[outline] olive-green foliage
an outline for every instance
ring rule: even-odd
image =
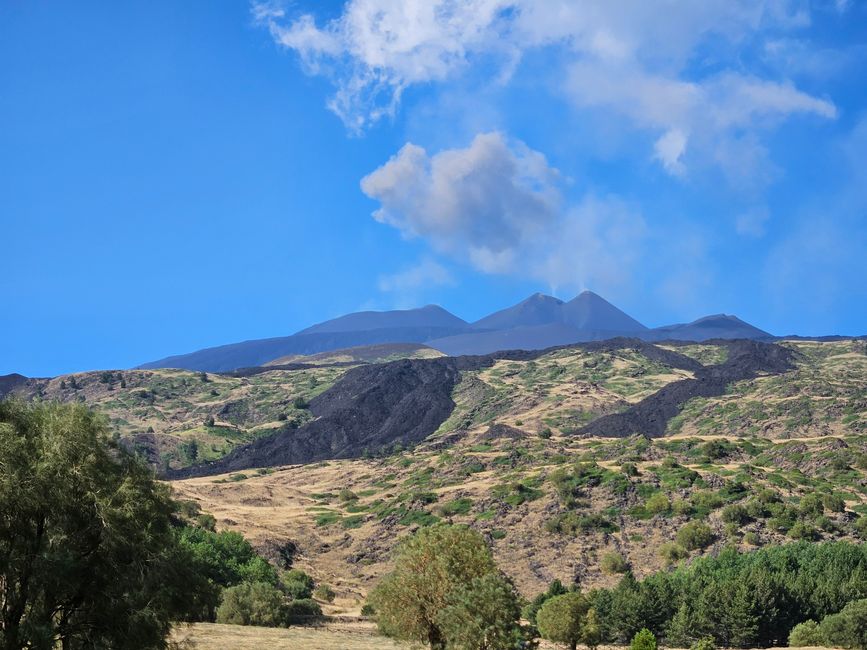
[[[607,574],[612,574],[625,573],[629,568],[628,564],[621,554],[614,552],[610,552],[603,556],[600,566],[603,572]]]
[[[284,594],[272,584],[261,582],[254,582],[241,584],[223,589],[221,602],[216,614],[216,622],[235,625],[249,625],[275,627],[288,625],[286,601]]]
[[[615,589],[593,591],[593,604],[603,625],[605,641],[626,642],[643,626],[664,637],[669,644],[685,645],[710,634],[720,646],[747,647],[765,647],[785,645],[794,626],[809,619],[819,620],[842,611],[851,601],[867,598],[867,546],[846,542],[800,543],[770,546],[746,553],[726,548],[718,556],[698,558],[671,571],[658,572],[639,582],[628,572]],[[853,605],[849,615],[854,619],[857,608]]]
[[[688,557],[688,552],[679,544],[673,542],[669,542],[661,545],[658,550],[658,555],[669,564],[675,563],[687,557]]]
[[[657,650],[657,641],[655,635],[649,630],[643,627],[632,639],[630,645],[630,650]]]
[[[433,648],[445,648],[445,638],[439,615],[449,604],[454,593],[472,583],[474,579],[498,573],[490,550],[479,533],[465,526],[437,524],[422,529],[399,545],[394,570],[383,578],[371,594],[370,600],[377,612],[377,623],[383,633],[404,640],[427,642]]]
[[[288,596],[293,599],[308,599],[312,596],[315,585],[313,578],[300,569],[293,569],[286,572],[282,577],[284,588]]]
[[[867,598],[848,603],[839,613],[828,616],[823,619],[819,627],[822,639],[831,646],[857,650],[867,650]]]
[[[315,598],[329,603],[333,602],[336,596],[336,593],[330,585],[325,584],[321,584],[314,589],[313,594]]]
[[[811,647],[820,646],[824,643],[818,624],[812,620],[808,620],[795,626],[790,633],[788,639],[788,645],[791,647]]]
[[[588,621],[588,613],[592,607],[588,598],[576,591],[553,597],[544,602],[536,615],[536,622],[542,637],[557,643],[567,644],[572,650],[576,648],[577,644],[583,642]]]
[[[151,471],[135,458],[112,446],[104,421],[80,404],[28,404],[0,401],[0,581],[3,585],[0,612],[0,645],[5,648],[130,648],[130,639],[135,639],[135,648],[164,648],[171,623],[186,616],[207,595],[208,586],[198,575],[189,552],[177,542],[171,521],[176,508],[167,486],[154,481]]]
[[[521,613],[524,618],[534,625],[536,624],[536,615],[543,604],[550,598],[567,593],[568,590],[564,587],[560,580],[553,580],[550,584],[546,592],[540,593],[532,600],[524,606]]]
[[[711,636],[704,636],[691,645],[690,650],[716,650],[716,644],[714,638]]]
[[[671,509],[671,503],[667,496],[663,492],[659,492],[650,496],[645,503],[645,507],[648,513],[652,515],[656,515],[666,513]]]
[[[447,597],[445,608],[438,614],[437,619],[448,648],[465,650],[509,650],[516,648],[523,635],[518,622],[520,617],[519,598],[512,583],[501,574],[489,573],[451,591]]]
[[[308,624],[322,617],[322,610],[319,604],[314,600],[307,598],[298,599],[292,600],[286,604],[286,620],[289,625],[298,624]]]
[[[677,533],[677,540],[679,544],[688,550],[695,550],[703,548],[709,545],[713,540],[713,533],[707,525],[701,522],[693,521],[684,525]]]

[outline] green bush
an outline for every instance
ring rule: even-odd
[[[635,634],[630,645],[630,650],[657,650],[657,643],[656,638],[651,631],[646,628],[644,628]]]
[[[722,520],[727,523],[741,525],[749,521],[749,515],[745,506],[738,504],[726,506],[722,511]]]
[[[812,620],[808,620],[795,626],[791,631],[788,638],[788,645],[791,647],[813,647],[823,645],[823,639],[817,623]]]
[[[671,508],[671,503],[667,496],[661,492],[655,494],[648,498],[645,504],[646,509],[652,516],[669,512]]]
[[[328,584],[321,584],[314,589],[313,595],[316,599],[330,603],[332,603],[336,597],[336,593]]]
[[[684,525],[677,534],[677,542],[682,546],[688,550],[695,550],[704,548],[711,544],[714,537],[712,531],[708,525],[695,521]]]
[[[300,569],[292,569],[284,574],[282,579],[285,591],[290,598],[295,599],[309,599],[312,595],[315,584],[313,578]]]
[[[680,545],[673,542],[669,542],[661,545],[658,551],[659,556],[664,559],[667,563],[672,564],[687,557],[689,553]]]
[[[716,650],[716,644],[714,638],[711,636],[704,636],[691,645],[690,650]]]
[[[624,573],[630,568],[628,564],[621,554],[614,552],[610,552],[603,556],[600,567],[603,572],[610,575]]]
[[[255,583],[245,583],[227,588],[223,591],[220,605],[216,613],[216,619],[218,623],[237,625],[250,625],[274,627],[287,625],[287,604],[283,594],[278,588],[268,583],[259,582]]]
[[[289,602],[286,606],[286,620],[288,625],[310,623],[322,617],[322,611],[320,605],[312,599],[298,599]]]

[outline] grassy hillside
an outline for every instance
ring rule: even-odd
[[[279,468],[258,468],[173,483],[178,493],[216,516],[219,527],[241,530],[263,548],[292,539],[301,550],[300,566],[339,591],[334,612],[357,612],[370,586],[387,569],[395,542],[416,528],[440,520],[468,523],[488,535],[498,560],[526,596],[538,592],[553,578],[587,585],[612,585],[625,564],[642,576],[679,560],[733,545],[748,548],[794,540],[867,537],[867,344],[863,341],[785,342],[794,353],[793,370],[732,383],[722,396],[690,399],[668,424],[665,437],[651,441],[637,436],[619,439],[583,437],[581,428],[603,415],[623,412],[667,386],[695,376],[689,365],[642,347],[562,349],[520,360],[499,359],[463,369],[451,395],[456,407],[431,437],[410,450],[397,445],[370,450],[370,457]],[[177,467],[223,455],[241,443],[311,420],[307,402],[331,387],[352,367],[352,363],[269,370],[243,377],[168,370],[85,373],[48,380],[30,380],[17,392],[28,397],[83,401],[106,413],[119,436],[157,462]],[[726,345],[666,345],[662,347],[708,367],[728,361]]]
[[[144,454],[159,467],[183,467],[197,460],[207,460],[221,457],[238,445],[270,433],[277,427],[293,422],[300,424],[310,419],[307,402],[330,387],[345,371],[347,367],[318,367],[301,370],[274,370],[244,377],[175,370],[141,370],[92,372],[61,376],[53,379],[32,379],[13,393],[26,398],[83,402],[103,413],[122,442]]]

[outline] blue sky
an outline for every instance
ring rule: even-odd
[[[567,299],[584,288],[595,290],[649,326],[687,321],[709,313],[731,312],[775,334],[867,333],[867,4],[857,0],[740,2],[735,0],[640,2],[489,0],[407,3],[373,0],[271,3],[150,1],[138,3],[9,2],[0,4],[0,288],[0,372],[48,375],[86,369],[127,367],[159,357],[239,340],[289,334],[309,324],[350,311],[439,303],[469,321],[541,290]]]

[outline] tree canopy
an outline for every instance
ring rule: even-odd
[[[175,508],[167,487],[155,481],[150,470],[135,458],[112,446],[104,421],[80,404],[28,404],[9,400],[0,403],[0,646],[10,649],[31,648],[163,648],[172,622],[186,617],[206,585],[187,550],[179,543],[171,522]]]

